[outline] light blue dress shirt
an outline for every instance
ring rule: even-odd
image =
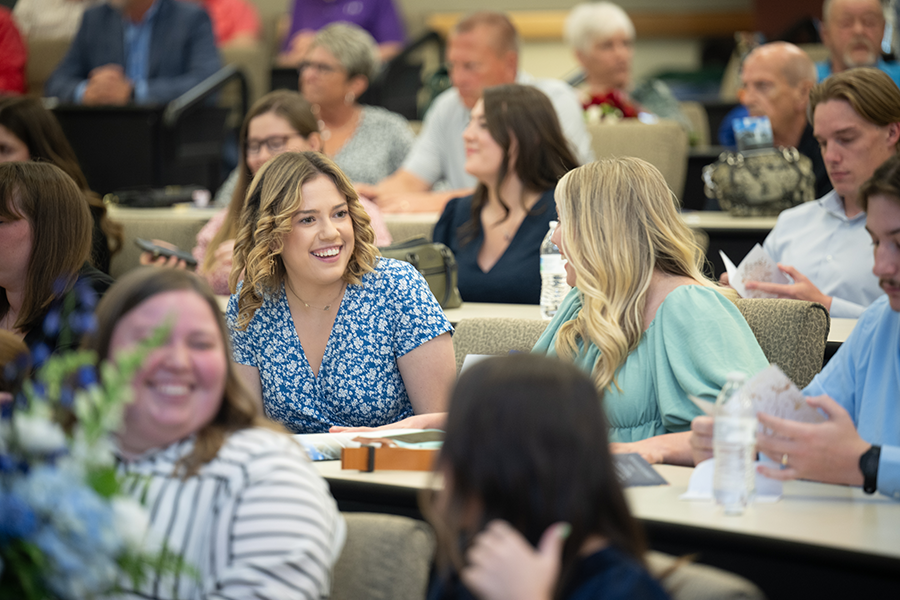
[[[123,15],[125,62],[124,68],[125,76],[133,83],[134,100],[139,103],[146,101],[148,93],[149,62],[150,42],[155,17],[158,11],[158,5],[155,1],[139,23],[135,23]],[[76,101],[81,104],[88,81],[84,80],[77,87],[75,91]]]
[[[900,85],[900,63],[894,62],[889,63],[880,58],[874,67],[888,74],[899,87]],[[816,63],[816,67],[818,76],[819,83],[832,74],[831,64],[830,60],[827,60]]]
[[[882,446],[879,465],[877,486],[879,492],[900,499],[900,313],[892,310],[886,296],[877,300],[863,313],[851,334],[824,368],[804,390],[804,394],[811,396],[827,394],[844,407],[852,418],[862,439],[869,443]]]
[[[823,293],[833,298],[830,313],[833,318],[857,318],[872,302],[883,294],[873,273],[874,257],[871,239],[865,228],[866,213],[860,213],[851,219],[847,217],[840,197],[833,191],[815,201],[806,203],[784,211],[779,215],[776,225],[764,241],[764,249],[777,262],[792,266],[805,276]]]

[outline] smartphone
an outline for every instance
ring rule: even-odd
[[[174,249],[156,244],[148,240],[140,238],[136,238],[134,243],[142,250],[151,253],[154,258],[161,256],[168,257],[175,256],[184,261],[189,267],[196,267],[197,262],[193,255],[183,250],[176,248]]]

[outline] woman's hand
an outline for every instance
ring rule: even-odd
[[[639,453],[649,464],[657,464],[692,465],[692,458],[690,440],[691,432],[679,432],[675,433],[663,434],[635,442],[623,443],[610,443],[609,448],[611,453]]]
[[[563,545],[570,532],[570,526],[565,523],[556,523],[545,531],[536,549],[515,529],[507,521],[493,520],[476,536],[466,555],[467,566],[461,573],[461,580],[469,590],[483,600],[548,600],[552,598],[559,574]]]
[[[185,261],[175,256],[166,257],[161,255],[157,256],[150,252],[145,251],[140,254],[139,261],[141,265],[153,265],[163,267],[167,267],[183,269],[187,269],[187,265]],[[157,245],[174,250],[178,250],[178,248],[172,244],[155,238],[152,242]]]
[[[350,427],[334,426],[329,429],[329,433],[354,432],[364,432],[403,429],[444,429],[445,426],[447,413],[426,413],[428,414],[415,415],[393,423],[377,427]]]

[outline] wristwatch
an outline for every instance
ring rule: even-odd
[[[864,477],[863,489],[865,493],[872,494],[877,490],[877,478],[881,447],[873,444],[867,451],[862,454],[859,460],[859,467]]]

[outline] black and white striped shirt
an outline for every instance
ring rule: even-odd
[[[323,479],[315,471],[302,448],[286,435],[256,427],[236,432],[227,439],[215,458],[200,469],[198,474],[185,480],[172,475],[176,462],[193,448],[192,438],[120,465],[121,473],[138,475],[128,491],[143,502],[150,513],[151,535],[159,536],[172,552],[179,553],[196,571],[196,575],[153,575],[138,589],[130,589],[131,582],[126,580],[124,597],[162,599],[316,599],[329,597],[332,567],[341,550],[346,533],[345,524]]]

